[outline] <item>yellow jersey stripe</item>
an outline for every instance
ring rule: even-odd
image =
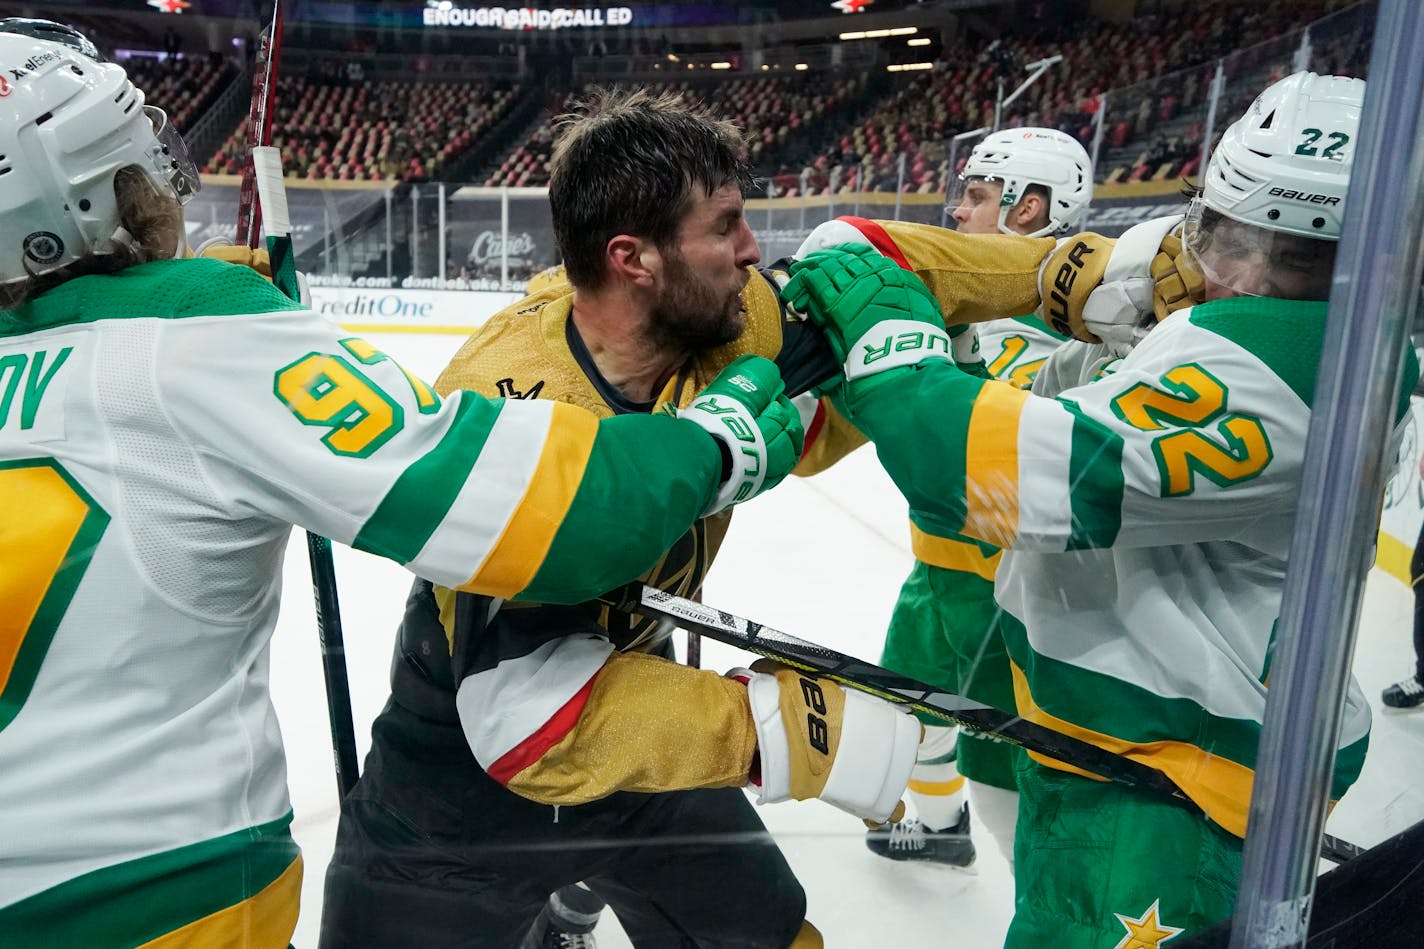
[[[1025,675],[1018,665],[1011,662],[1016,704],[1020,717],[1132,759],[1165,773],[1213,820],[1227,831],[1244,838],[1254,775],[1252,769],[1184,742],[1166,740],[1147,743],[1133,743],[1081,727],[1052,715],[1038,706],[1030,692]],[[1030,757],[1046,766],[1100,780],[1097,775],[1030,750]]]
[[[598,429],[598,419],[591,414],[564,403],[554,403],[549,427],[536,469],[523,496],[489,555],[474,575],[461,589],[506,598],[511,597],[527,587],[541,566],[580,486]]]
[[[179,929],[142,944],[138,949],[225,949],[238,946],[269,947],[288,946],[296,926],[303,874],[303,862],[299,855],[280,876],[252,897],[194,921]]]
[[[1016,536],[1019,517],[1017,441],[1020,417],[1030,394],[1005,383],[989,382],[982,387],[974,403],[968,429],[965,452],[966,502],[965,533],[1001,547],[1010,546]]]
[[[991,555],[986,555],[976,543],[928,534],[911,521],[911,549],[917,560],[929,565],[975,575],[992,582],[1001,558],[1002,551],[997,550]]]

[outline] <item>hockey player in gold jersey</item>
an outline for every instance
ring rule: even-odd
[[[741,790],[750,782],[764,801],[818,796],[865,818],[890,818],[903,792],[921,732],[917,721],[885,702],[773,667],[724,676],[671,662],[670,627],[612,612],[595,602],[573,607],[526,606],[417,583],[400,633],[391,700],[375,724],[373,747],[360,783],[345,803],[325,897],[322,946],[517,947],[551,892],[583,881],[614,909],[636,946],[819,947],[821,937],[805,919],[805,895]],[[555,150],[550,199],[566,273],[494,317],[464,345],[436,384],[439,391],[465,387],[494,396],[575,405],[601,416],[640,416],[668,406],[699,412],[696,394],[708,379],[752,356],[776,359],[793,394],[836,372],[815,329],[784,314],[742,212],[742,138],[737,129],[674,97],[640,93],[609,94],[566,121]],[[728,514],[714,512],[672,544],[644,581],[695,598],[728,525]],[[819,689],[835,741],[820,750],[799,708],[804,689]],[[630,527],[613,518],[603,538],[608,550],[623,545]]]

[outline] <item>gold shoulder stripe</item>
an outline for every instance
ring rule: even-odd
[[[537,466],[524,495],[490,554],[473,577],[459,589],[508,598],[525,589],[539,570],[580,486],[598,429],[598,420],[591,413],[563,403],[554,403],[550,425]]]

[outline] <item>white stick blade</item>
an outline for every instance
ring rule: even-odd
[[[252,155],[264,229],[267,237],[282,237],[290,235],[292,230],[283,177],[280,150],[272,146],[258,146],[253,149]]]

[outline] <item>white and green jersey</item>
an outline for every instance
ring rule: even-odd
[[[921,524],[969,535],[1006,548],[996,581],[1020,715],[1142,761],[1169,774],[1219,824],[1238,835],[1244,832],[1291,528],[1296,516],[1305,441],[1325,323],[1325,304],[1239,297],[1171,315],[1108,374],[1049,399],[965,375],[946,363],[923,367],[861,390],[851,409]],[[1368,705],[1352,683],[1344,717],[1333,792],[1337,799],[1359,774],[1369,729]]]
[[[1031,389],[1035,395],[1055,397],[1065,390],[1094,381],[1115,371],[1120,358],[1107,344],[1071,340],[1054,351],[1041,365],[1033,378]]]
[[[1036,376],[1051,355],[1068,339],[1050,329],[1035,316],[1029,315],[990,321],[974,325],[979,337],[980,354],[985,361],[988,372],[996,378],[1010,382],[1021,388],[1028,389]]]
[[[373,347],[292,304],[249,269],[201,259],[151,263],[111,276],[79,277],[0,317],[0,598],[0,942],[83,946],[138,945],[252,895],[296,866],[280,736],[268,693],[268,641],[277,618],[282,557],[293,524],[395,560],[439,584],[494,596],[563,603],[584,600],[645,570],[691,525],[716,492],[721,453],[700,428],[666,416],[622,417],[601,423],[582,409],[546,401],[494,401],[462,391],[444,399]],[[610,547],[605,528],[610,511],[626,526]]]

